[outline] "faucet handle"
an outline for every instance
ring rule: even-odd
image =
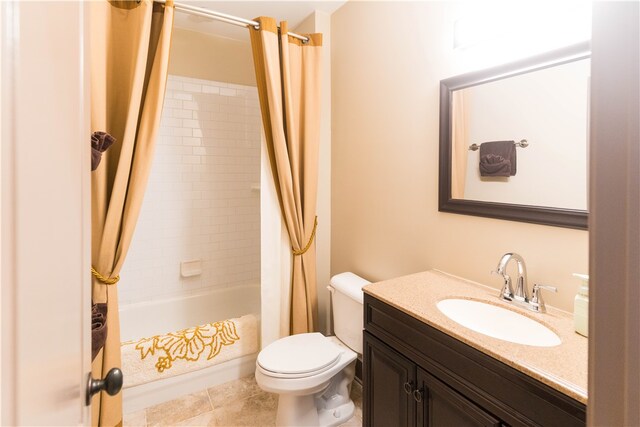
[[[502,277],[504,283],[499,295],[499,298],[509,301],[511,301],[514,295],[512,285],[511,278],[508,274],[504,273],[500,273],[496,271],[492,271],[492,274],[496,274]]]
[[[542,298],[541,290],[547,290],[553,292],[557,292],[557,288],[553,286],[545,285],[534,284],[532,291],[532,297],[530,303],[533,306],[534,310],[539,312],[544,313],[546,310],[544,302]]]
[[[558,288],[553,286],[547,285],[534,284],[533,291],[534,295],[540,292],[538,291],[542,289],[547,290],[556,293],[558,289],[556,289]]]

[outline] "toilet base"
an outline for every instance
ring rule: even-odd
[[[352,418],[355,412],[355,406],[352,400],[338,407],[333,409],[329,409],[321,410],[318,413],[319,422],[318,425],[321,426],[331,427],[338,426],[346,422]]]
[[[318,427],[316,426],[329,427],[338,426],[348,421],[354,415],[355,409],[355,405],[351,400],[337,407],[329,409],[320,409],[316,406],[315,399],[313,395],[302,396],[298,395],[279,395],[278,406],[276,422],[276,426],[309,426]]]
[[[334,376],[326,387],[320,392],[305,395],[295,394],[279,394],[276,426],[312,426],[331,427],[341,425],[350,419],[355,411],[355,406],[349,395],[350,388],[355,374],[355,360]]]
[[[276,421],[276,426],[319,426],[319,421],[318,412],[315,405],[315,399],[314,395],[300,395],[280,394],[278,400],[278,405]]]

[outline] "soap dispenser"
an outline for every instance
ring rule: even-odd
[[[582,282],[574,301],[574,327],[576,332],[586,337],[588,336],[588,287],[589,275],[574,273],[573,276],[579,278]]]

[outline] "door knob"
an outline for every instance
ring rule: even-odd
[[[123,372],[118,368],[112,368],[103,379],[93,379],[89,373],[86,392],[86,406],[90,405],[92,396],[100,391],[104,391],[111,396],[115,395],[121,390],[123,383]]]
[[[415,401],[419,403],[420,402],[422,401],[423,397],[423,389],[417,389],[413,391],[413,396]]]

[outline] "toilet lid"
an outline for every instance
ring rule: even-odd
[[[321,333],[305,333],[291,336],[280,339],[268,345],[258,355],[257,362],[264,370],[276,373],[293,375],[318,372],[334,365],[340,356],[341,350],[338,346],[328,340]]]

